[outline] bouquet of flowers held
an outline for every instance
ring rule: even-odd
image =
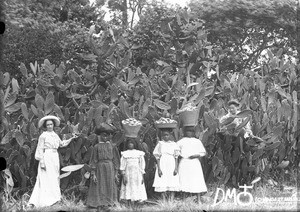
[[[184,106],[183,107],[183,108],[178,111],[179,115],[179,118],[183,125],[183,127],[188,126],[196,126],[198,121],[199,111],[199,110],[193,103],[189,103]]]
[[[125,132],[125,136],[128,137],[136,138],[138,135],[138,133],[142,125],[143,124],[139,121],[133,118],[127,118],[129,119],[122,120],[122,124]]]
[[[158,129],[159,128],[176,128],[177,126],[177,121],[173,120],[169,118],[167,118],[161,117],[160,119],[155,122],[155,123]]]

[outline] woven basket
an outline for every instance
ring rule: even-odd
[[[132,126],[127,124],[123,124],[123,127],[125,132],[125,136],[128,137],[134,138],[138,137],[138,133],[142,125]]]
[[[156,122],[156,127],[160,129],[163,128],[176,128],[177,126],[177,122],[173,122],[175,123],[161,123],[157,124]]]
[[[180,113],[179,114],[179,118],[182,123],[182,125],[183,127],[188,126],[196,126],[198,122],[199,110],[200,109],[195,109],[197,110],[189,111],[184,111]]]

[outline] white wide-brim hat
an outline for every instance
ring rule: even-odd
[[[42,127],[45,121],[49,120],[53,120],[55,122],[55,126],[59,126],[60,124],[60,119],[58,117],[51,115],[47,115],[49,116],[46,116],[40,119],[38,123],[38,128]]]

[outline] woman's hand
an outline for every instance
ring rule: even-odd
[[[127,182],[127,178],[126,175],[123,175],[123,180],[122,181],[125,186],[126,186]]]
[[[160,168],[158,170],[158,175],[160,178],[163,174]]]
[[[200,158],[200,156],[198,155],[192,155],[188,158],[191,159]]]
[[[115,180],[118,184],[119,183],[119,179],[118,174],[115,174]]]
[[[42,170],[46,170],[46,167],[44,162],[40,162],[40,165]]]
[[[78,135],[74,133],[71,135],[73,135],[70,139],[72,140],[78,137]]]
[[[176,174],[177,176],[178,170],[176,167],[173,173],[174,177]]]
[[[99,182],[97,180],[97,178],[94,171],[91,172],[93,182],[95,183]]]

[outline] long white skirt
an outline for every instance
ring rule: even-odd
[[[143,175],[140,170],[139,163],[138,164],[139,160],[138,158],[136,159],[127,159],[126,170],[127,183],[125,187],[122,181],[120,193],[120,199],[130,200],[135,201],[144,201],[148,198],[147,197],[145,186],[145,183],[142,184]]]
[[[53,151],[54,150],[46,150],[44,154],[44,160],[45,162],[46,170],[41,169],[41,165],[39,162],[38,168],[38,172],[35,185],[31,196],[28,204],[32,204],[36,207],[43,207],[50,206],[57,202],[61,200],[60,182],[59,175],[60,164],[59,163],[59,158],[58,153]]]
[[[155,176],[153,185],[154,189],[156,192],[175,191],[179,191],[179,178],[178,174],[174,176],[173,173],[175,169],[175,159],[173,155],[163,154],[160,159],[160,165],[162,173],[162,175],[160,178],[158,174],[158,169],[156,168]]]
[[[178,169],[179,175],[180,186],[180,190],[184,192],[197,193],[206,192],[207,188],[204,177],[201,164],[199,160],[200,159],[188,159],[182,158],[180,161]]]

